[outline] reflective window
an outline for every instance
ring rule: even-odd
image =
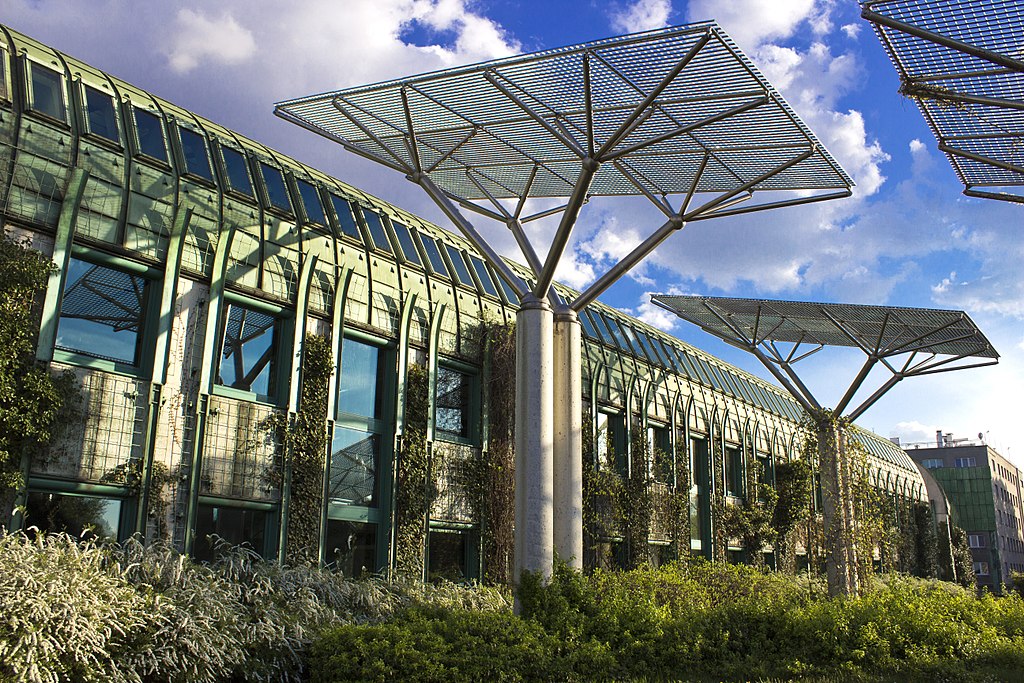
[[[367,209],[363,209],[363,213],[374,247],[392,254],[393,252],[392,248],[381,219],[380,215]]]
[[[112,95],[85,84],[84,89],[85,108],[89,132],[107,139],[116,143],[120,142],[117,119]]]
[[[464,258],[462,252],[451,245],[445,245],[457,278],[462,285],[469,287],[475,290],[476,286],[470,274]]]
[[[240,151],[226,146],[221,146],[220,148],[230,190],[249,196],[253,195],[251,179],[245,157]]]
[[[166,163],[167,155],[162,123],[160,117],[152,112],[135,107],[133,111],[139,149],[140,153]]]
[[[336,426],[332,440],[329,489],[329,499],[339,503],[369,507],[376,505],[376,478],[380,448],[380,436],[367,430]]]
[[[10,91],[8,86],[7,75],[8,54],[6,50],[0,48],[0,99],[10,100]]]
[[[306,218],[311,222],[326,226],[327,222],[322,202],[315,186],[304,180],[298,178],[297,183],[300,197],[302,201],[305,212]]]
[[[331,193],[331,202],[343,234],[362,242],[362,238],[355,221],[352,211],[352,206],[349,201]]]
[[[271,206],[280,210],[290,213],[292,212],[291,203],[287,191],[281,170],[264,162],[260,162],[260,168],[263,177],[268,199]]]
[[[215,536],[230,546],[241,546],[251,549],[265,557],[271,554],[267,552],[267,531],[268,515],[266,511],[205,504],[200,504],[197,509],[196,522],[196,534],[193,550],[193,556],[196,560],[209,562],[217,560],[218,552],[210,537]]]
[[[66,122],[66,109],[63,91],[63,75],[53,70],[35,63],[31,63],[30,68],[32,108],[37,111]]]
[[[150,281],[143,277],[72,258],[69,262],[59,320],[56,344],[57,349],[136,366],[140,364],[142,331],[151,285]]]
[[[623,350],[632,353],[630,346],[616,319],[610,316],[605,315],[604,318],[606,324],[614,339],[616,345]]]
[[[517,305],[521,302],[516,292],[508,282],[499,274],[498,278],[498,282],[501,287],[506,299],[509,304]],[[525,290],[529,292],[530,288],[522,278],[516,276],[516,279],[519,285]]]
[[[439,435],[460,438],[467,438],[471,436],[472,421],[471,412],[471,402],[472,377],[466,373],[444,367],[439,367],[437,373],[435,420],[435,429]]]
[[[213,182],[213,174],[204,137],[197,132],[187,128],[179,127],[178,132],[185,164],[185,172],[190,173]]]
[[[456,582],[461,582],[473,578],[475,574],[469,562],[470,538],[470,532],[462,530],[446,529],[432,529],[429,533],[427,569],[429,581],[435,581],[446,580]]]
[[[236,304],[229,304],[226,309],[221,358],[217,383],[225,386],[254,393],[268,400],[276,393],[277,353],[279,330],[279,319],[272,315]]]
[[[598,340],[601,340],[588,314],[584,311],[580,311],[578,317],[583,330],[587,337]]]
[[[497,298],[498,294],[493,281],[488,272],[485,263],[477,256],[470,254],[470,260],[483,288],[486,293]]]
[[[727,495],[738,497],[742,497],[745,491],[744,472],[742,451],[738,448],[730,447],[726,447],[725,452],[725,477],[726,491]]]
[[[645,351],[641,346],[632,327],[624,322],[619,322],[620,325],[629,343],[635,354],[641,357],[646,358],[651,361],[656,362],[656,359],[650,358],[649,359]]]
[[[382,418],[382,405],[384,377],[384,367],[381,362],[382,350],[378,347],[351,339],[345,339],[342,346],[340,378],[338,384],[338,394],[337,409],[338,413],[371,418]]]
[[[614,338],[608,330],[603,317],[598,311],[594,310],[589,312],[600,337],[603,342],[609,345],[615,345]]]
[[[346,578],[357,579],[365,574],[376,572],[378,568],[376,564],[376,526],[372,524],[330,519],[327,524],[325,561],[330,568],[343,574]]]
[[[401,222],[392,220],[392,226],[402,251],[405,260],[419,266],[422,266],[422,262],[413,242],[409,229]]]
[[[418,235],[427,257],[433,272],[444,277],[450,277],[448,271],[436,242],[433,238],[420,232]]]
[[[25,528],[33,526],[46,533],[55,533],[64,532],[75,537],[83,537],[100,540],[118,540],[119,536],[122,501],[118,499],[50,493],[30,492],[27,497],[25,515]]]
[[[928,469],[936,469],[945,467],[944,460],[940,458],[936,459],[923,459],[921,463],[924,468]]]

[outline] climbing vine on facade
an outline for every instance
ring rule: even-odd
[[[428,512],[436,494],[436,487],[432,479],[427,444],[428,395],[429,381],[426,369],[422,365],[411,364],[408,369],[406,380],[405,428],[401,438],[396,459],[395,544],[395,570],[399,575],[417,579],[422,578],[425,562],[425,542],[427,535]]]

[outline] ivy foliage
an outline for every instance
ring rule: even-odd
[[[319,561],[319,541],[321,533],[323,496],[323,481],[328,443],[327,424],[327,413],[330,378],[333,370],[332,355],[329,339],[310,333],[304,340],[301,371],[302,375],[298,410],[286,435],[285,446],[287,465],[291,472],[286,561],[292,565],[316,565]]]
[[[0,355],[0,500],[3,504],[0,514],[6,520],[12,498],[10,492],[21,485],[20,465],[22,458],[38,454],[50,440],[65,400],[77,385],[71,372],[56,377],[34,360],[34,344],[38,329],[37,297],[45,290],[49,276],[55,269],[54,264],[38,251],[31,248],[29,241],[4,235],[0,240],[0,348],[4,351]]]
[[[794,574],[798,530],[813,514],[813,473],[810,465],[806,459],[793,459],[775,464],[775,488],[777,499],[772,520],[772,526],[776,532],[775,551],[777,568],[787,574]]]
[[[427,516],[436,494],[436,486],[432,477],[427,444],[427,425],[429,405],[429,378],[426,368],[417,364],[410,364],[407,373],[405,391],[405,422],[396,462],[395,544],[396,572],[401,576],[417,580],[422,580],[425,563],[425,543],[427,535]]]

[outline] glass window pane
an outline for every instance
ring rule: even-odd
[[[133,108],[134,117],[139,146],[139,152],[162,162],[167,162],[167,155],[162,123],[159,116],[149,111],[138,108]]]
[[[32,108],[37,111],[66,122],[66,111],[63,94],[63,79],[62,75],[51,69],[32,63],[30,67],[31,74]]]
[[[72,258],[69,263],[58,325],[56,348],[108,360],[138,365],[140,360],[140,342],[150,282],[143,277]]]
[[[418,235],[423,246],[432,270],[437,274],[446,277],[450,277],[448,271],[436,242],[433,238],[420,232]]]
[[[604,318],[606,324],[614,339],[616,345],[621,349],[631,353],[633,352],[628,342],[617,321],[613,317],[605,315]]]
[[[585,335],[590,338],[600,341],[600,339],[589,316],[585,311],[581,311],[578,316],[580,322]]]
[[[622,329],[627,340],[634,353],[640,357],[647,358],[647,355],[642,348],[632,327],[624,322],[619,321],[619,325]]]
[[[450,260],[455,271],[457,278],[462,285],[469,287],[475,290],[476,286],[470,274],[464,258],[462,252],[451,245],[446,245]]]
[[[376,474],[380,448],[380,436],[367,431],[337,426],[332,439],[329,490],[329,499],[339,503],[369,507],[376,506]]]
[[[499,274],[497,279],[498,283],[501,287],[507,302],[513,305],[519,305],[520,301],[519,297],[516,292],[508,282]],[[516,279],[519,285],[528,291],[529,289],[524,280],[516,275]]]
[[[297,184],[304,208],[306,216],[309,221],[323,225],[327,225],[326,219],[322,203],[318,192],[315,186],[304,180],[298,179]]]
[[[187,128],[179,127],[178,131],[185,163],[185,172],[193,174],[213,182],[213,175],[207,151],[206,142],[203,136],[197,132]]]
[[[84,87],[87,122],[90,133],[103,137],[116,143],[120,142],[113,99],[111,95],[87,85]]]
[[[338,393],[337,410],[339,414],[355,415],[372,418],[382,418],[382,405],[384,377],[381,359],[381,350],[375,346],[350,339],[345,339],[342,346],[340,378],[338,384]]]
[[[101,540],[118,540],[119,536],[122,501],[117,499],[35,492],[30,492],[26,500],[25,523],[26,528],[32,526],[38,527],[40,531],[50,533],[64,532],[76,537],[83,537]]]
[[[325,559],[328,567],[343,574],[346,578],[357,579],[367,573],[375,573],[378,569],[376,562],[376,525],[372,524],[330,519],[327,524]]]
[[[435,429],[439,434],[463,438],[468,438],[470,434],[471,422],[470,410],[471,376],[450,368],[438,367],[437,377],[435,421]]]
[[[381,217],[377,213],[363,208],[363,213],[374,246],[378,249],[385,251],[389,253],[393,253],[391,245],[383,225]]]
[[[352,207],[348,200],[342,198],[331,193],[331,201],[342,232],[350,237],[362,242],[362,237],[359,231],[352,213]]]
[[[609,345],[615,345],[614,338],[608,330],[603,318],[597,310],[591,310],[589,313],[596,329],[597,329],[599,336],[603,342]]]
[[[407,261],[422,267],[422,262],[413,242],[409,229],[405,225],[400,222],[392,220],[392,225],[404,256]]]
[[[264,162],[260,162],[260,166],[264,181],[270,205],[285,212],[291,213],[292,209],[281,170]]]
[[[221,146],[221,151],[222,157],[228,178],[229,189],[246,195],[251,197],[253,194],[251,181],[248,168],[245,157],[240,151],[225,146]]]
[[[486,293],[498,298],[498,294],[493,281],[488,272],[484,262],[477,256],[470,254],[470,259],[480,281],[481,285]]]
[[[196,537],[192,554],[196,560],[209,562],[217,559],[217,553],[209,537],[216,536],[234,546],[247,547],[264,556],[268,555],[266,546],[268,513],[264,511],[222,506],[200,504],[197,509],[196,522]]]
[[[429,534],[428,553],[428,580],[433,581],[446,580],[456,582],[465,581],[471,577],[467,560],[467,545],[469,533],[452,530],[431,530]]]
[[[218,383],[233,388],[252,392],[264,398],[272,397],[276,388],[278,319],[272,315],[231,303],[227,308]]]
[[[0,49],[0,99],[10,100],[10,91],[8,85],[6,73],[6,66],[8,63],[8,53],[5,49]]]

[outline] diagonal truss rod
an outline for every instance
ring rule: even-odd
[[[939,101],[982,105],[1005,109],[1024,110],[1024,101],[967,94],[914,82],[909,80],[902,85],[901,92],[905,96]]]
[[[873,23],[885,26],[893,29],[954,50],[1024,74],[1024,62],[987,49],[978,47],[950,37],[891,18],[874,11],[871,7],[879,3],[871,3],[862,10],[861,17]]]

